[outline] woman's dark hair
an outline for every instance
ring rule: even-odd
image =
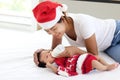
[[[64,18],[69,24],[69,22],[67,18],[66,12],[62,12],[64,16],[63,15],[57,23],[61,23],[63,19]]]
[[[60,18],[60,20],[56,23],[61,23],[62,22],[62,18]]]
[[[41,50],[41,51],[37,53],[38,63],[39,61],[38,67],[46,68],[46,63],[42,62],[41,62],[39,58],[40,58],[40,55],[43,50]]]

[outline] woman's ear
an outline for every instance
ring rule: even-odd
[[[41,30],[42,28],[42,26],[41,28],[39,24],[37,24],[37,30]]]
[[[67,21],[64,15],[63,17],[62,15],[61,19],[64,23],[65,22]]]

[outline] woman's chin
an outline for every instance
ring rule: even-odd
[[[59,34],[58,36],[57,34],[57,38],[62,38],[63,36],[63,34]]]
[[[62,36],[60,35],[56,35],[56,38],[60,39]]]

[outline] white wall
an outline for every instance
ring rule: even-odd
[[[93,2],[81,1],[67,0],[52,0],[54,1],[61,2],[59,3],[64,3],[68,5],[68,12],[79,13],[84,13],[92,15],[97,17],[104,18],[109,18],[120,19],[120,4],[111,3],[107,3]]]

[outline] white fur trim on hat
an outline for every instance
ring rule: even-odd
[[[44,29],[49,29],[53,27],[60,19],[62,15],[62,11],[60,6],[59,5],[56,9],[56,16],[54,20],[48,22],[42,23],[37,23]]]
[[[77,61],[76,70],[77,73],[82,74],[82,66],[88,54],[84,54],[80,55]]]
[[[62,11],[65,12],[67,11],[68,7],[66,4],[62,4]]]

